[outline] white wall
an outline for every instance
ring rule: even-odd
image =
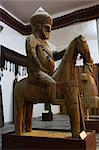
[[[13,107],[12,108],[13,104],[12,95],[13,83],[14,77],[15,79],[14,73],[7,70],[4,70],[3,72],[3,76],[1,81],[2,89],[3,104],[4,116],[4,122],[8,122],[12,121]],[[0,33],[0,45],[2,45],[8,48],[24,54],[25,54],[25,45],[24,45],[26,37],[21,35],[21,34],[17,32],[5,24],[6,23],[0,22],[0,26],[1,25],[3,26],[3,30]],[[9,64],[7,66],[9,69]]]
[[[25,55],[26,54],[25,49],[25,42],[26,36],[24,36],[19,33],[4,23],[2,22],[0,22],[0,26],[1,25],[4,27],[2,31],[0,33],[0,44],[8,48],[18,52]]]
[[[56,45],[58,51],[60,51],[68,46],[72,40],[76,37],[80,35],[83,35],[86,39],[88,43],[90,50],[91,55],[94,61],[94,63],[99,63],[99,53],[98,49],[97,34],[97,29],[96,20],[92,20],[90,21],[78,23],[73,24],[56,30],[52,30],[51,38],[50,41],[55,45]],[[84,61],[80,60],[77,60],[77,65],[81,65],[83,64],[82,62]],[[57,66],[59,65],[60,61],[58,61]],[[99,33],[99,28],[98,31]],[[98,22],[99,24],[99,21]]]

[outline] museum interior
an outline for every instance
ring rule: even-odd
[[[1,0],[0,3],[0,149],[5,150],[33,150],[56,150],[99,150],[99,0],[48,0]]]

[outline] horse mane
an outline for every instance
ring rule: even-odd
[[[79,57],[83,59],[83,63],[85,64],[88,63],[92,63],[93,61],[93,59],[91,57],[90,50],[87,42],[84,36],[80,35],[74,39],[77,41],[77,49],[80,49],[80,52],[79,52],[81,56]],[[82,48],[82,52],[81,50]]]

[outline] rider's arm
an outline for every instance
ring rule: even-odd
[[[30,44],[30,40],[31,39],[27,38],[26,43],[26,47],[27,55],[29,53],[32,57],[33,61],[38,68],[38,69],[42,70],[42,71],[47,73],[48,75],[49,73],[49,71],[45,68],[43,67],[40,61],[37,56],[36,49],[37,44],[35,40],[34,44],[33,42],[31,46]]]
[[[44,72],[50,75],[51,75],[50,72],[50,70],[46,69],[42,64],[40,60],[39,59],[40,64],[40,69]],[[36,50],[36,55],[39,60],[38,56],[37,55],[37,49],[39,52],[39,49],[41,53],[43,51],[40,49],[42,49],[41,45],[38,44]],[[43,54],[41,54],[41,55],[42,55]],[[42,57],[42,59],[43,59],[43,58]]]
[[[36,42],[34,45],[34,42],[32,46],[30,43],[30,38],[27,38],[26,41],[26,50],[28,57],[32,56],[32,58],[35,64],[39,69],[40,67],[40,62],[38,58],[37,57],[35,49],[35,46]]]

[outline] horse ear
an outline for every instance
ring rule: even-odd
[[[80,37],[83,37],[81,34]]]
[[[87,42],[86,41],[85,37],[81,35],[81,37],[79,38],[81,38],[83,42]]]

